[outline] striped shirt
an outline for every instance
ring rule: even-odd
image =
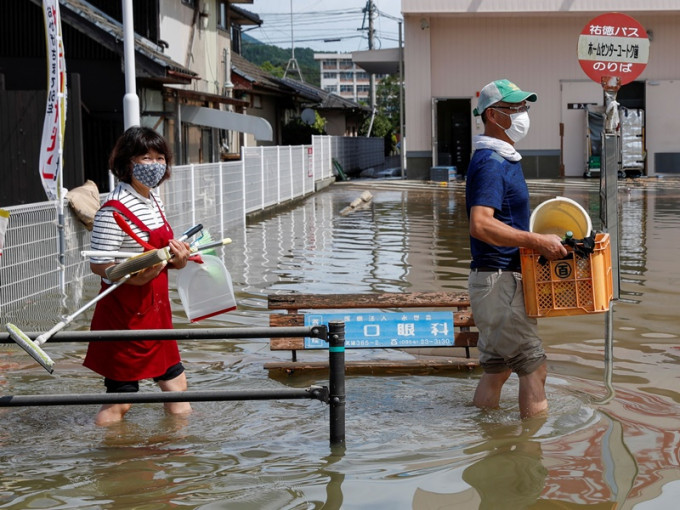
[[[130,184],[120,182],[116,187],[107,197],[105,201],[116,200],[124,205],[150,230],[162,227],[164,223],[160,210],[165,214],[164,206],[157,190],[150,190],[151,197],[147,199],[136,192]],[[98,251],[119,251],[144,252],[143,248],[134,240],[120,229],[113,216],[114,207],[107,206],[100,209],[95,216],[91,239],[91,249]],[[109,263],[116,260],[112,257],[96,256],[98,257],[90,257],[90,262],[97,264]],[[149,239],[148,233],[142,231],[133,223],[128,221],[132,231],[145,241]]]

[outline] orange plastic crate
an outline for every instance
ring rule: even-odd
[[[570,246],[566,248],[569,252],[566,258],[554,261],[547,261],[532,249],[520,248],[521,264],[526,312],[529,317],[542,317],[565,316],[607,312],[613,293],[611,251],[609,234],[596,234],[594,252],[585,257],[577,255]]]

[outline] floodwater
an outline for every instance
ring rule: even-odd
[[[346,449],[330,449],[328,406],[316,401],[270,401],[194,403],[194,414],[184,418],[167,417],[159,404],[135,404],[123,423],[103,428],[91,424],[97,406],[0,409],[0,509],[163,509],[167,508],[234,509],[629,509],[674,508],[680,495],[679,315],[680,181],[669,179],[643,179],[619,184],[621,299],[613,306],[613,364],[605,364],[605,314],[541,319],[539,325],[549,357],[547,391],[551,407],[548,418],[520,421],[516,400],[517,381],[514,375],[505,387],[499,411],[482,412],[470,405],[479,371],[432,375],[347,376]],[[413,183],[388,182],[338,184],[297,204],[249,222],[244,231],[226,232],[235,241],[224,250],[240,306],[237,311],[200,323],[199,327],[267,326],[266,294],[289,292],[325,293],[466,290],[469,256],[463,184],[442,188]],[[191,389],[268,389],[328,383],[321,374],[271,378],[262,364],[289,354],[269,351],[266,339],[181,342]],[[49,375],[18,348],[2,347],[0,385],[3,395],[103,392],[102,380],[81,366],[84,344],[46,344],[57,364],[54,375]],[[532,206],[560,194],[575,199],[589,211],[595,228],[599,228],[599,184],[589,180],[531,182]],[[95,296],[91,284],[60,299],[65,313]],[[47,329],[59,318],[36,319],[30,304],[18,325],[26,330]],[[368,188],[374,196],[371,207],[341,217],[339,212]],[[189,327],[177,296],[173,291],[176,327]],[[75,327],[87,329],[89,314],[85,314]],[[367,355],[353,350],[347,358]],[[142,391],[155,388],[145,381]]]

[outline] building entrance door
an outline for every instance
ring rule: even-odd
[[[456,166],[457,174],[461,177],[465,175],[470,160],[471,148],[471,99],[433,98],[432,112],[433,122],[433,139],[432,150],[433,166]]]

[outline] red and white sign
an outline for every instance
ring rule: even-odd
[[[590,78],[598,83],[602,83],[602,78],[618,77],[622,86],[636,79],[646,67],[649,54],[649,40],[645,29],[633,18],[624,14],[612,12],[598,16],[586,24],[579,37],[578,44],[578,59],[583,70]]]
[[[50,200],[61,200],[61,184],[62,154],[66,117],[66,69],[58,0],[43,0],[43,6],[47,45],[47,97],[46,108],[39,159],[39,170],[45,192]]]

